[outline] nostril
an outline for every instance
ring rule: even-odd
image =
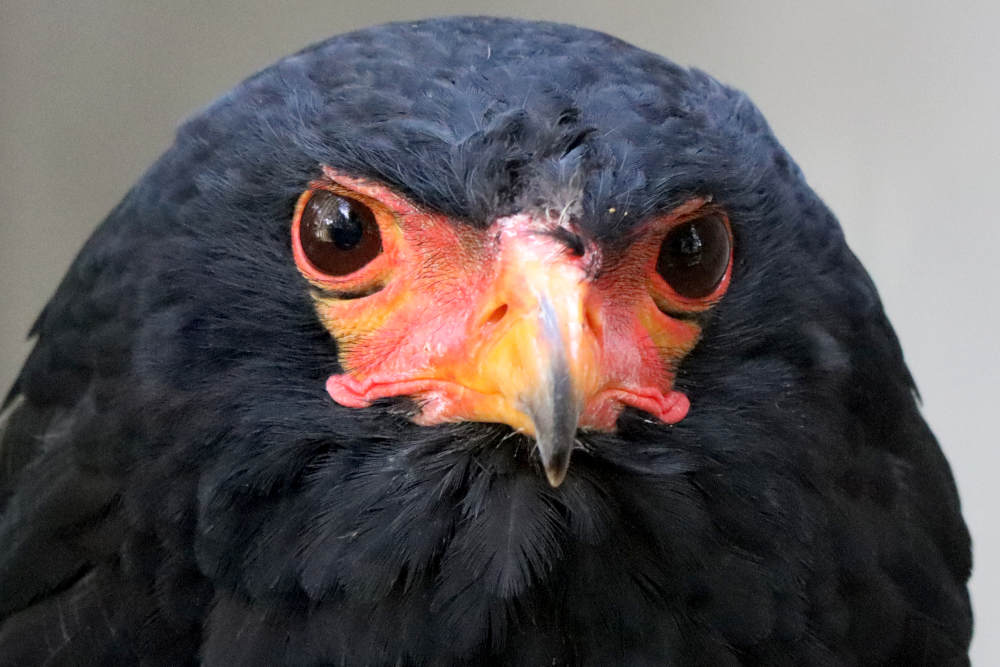
[[[507,313],[508,307],[506,304],[502,304],[493,311],[486,319],[484,323],[487,325],[494,325],[501,321]]]

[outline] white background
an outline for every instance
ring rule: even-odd
[[[0,17],[0,384],[4,392],[28,350],[23,336],[84,239],[168,143],[178,122],[249,74],[281,56],[328,35],[372,23],[452,13],[500,14],[565,21],[604,30],[685,64],[695,65],[748,92],[768,117],[775,132],[843,223],[850,243],[874,277],[924,398],[925,413],[952,463],[975,541],[976,566],[972,589],[978,624],[972,657],[978,665],[1000,664],[1000,581],[995,564],[1000,558],[1000,524],[992,514],[1000,493],[1000,458],[995,431],[1000,364],[996,275],[1000,245],[996,217],[1000,155],[1000,3],[982,2],[628,2],[513,0],[414,3],[403,9],[390,2],[245,2],[226,7],[183,2],[137,3],[128,0],[55,3],[1,0]]]

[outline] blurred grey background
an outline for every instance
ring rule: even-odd
[[[438,0],[421,4],[252,1],[224,6],[182,1],[139,3],[123,0],[64,2],[0,0],[0,391],[6,391],[29,348],[24,335],[86,237],[170,141],[177,123],[248,75],[281,56],[328,35],[379,22],[455,13],[496,14],[570,22],[606,31],[685,64],[695,65],[748,92],[768,117],[776,133],[844,225],[848,239],[877,282],[923,396],[925,412],[953,465],[975,542],[976,566],[972,589],[978,624],[972,659],[978,665],[1000,664],[1000,522],[991,513],[1000,501],[1000,450],[995,433],[1000,358],[997,278],[1000,237],[995,200],[1000,169],[1000,4],[992,2],[812,2],[630,1]]]

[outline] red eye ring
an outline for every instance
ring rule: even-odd
[[[371,293],[381,288],[388,267],[387,256],[395,247],[394,214],[377,201],[331,182],[321,181],[312,183],[299,197],[292,220],[291,231],[293,256],[300,271],[311,283],[322,289],[352,297]]]
[[[716,207],[707,207],[674,220],[661,238],[652,266],[653,281],[661,295],[656,301],[667,301],[667,310],[701,310],[714,304],[727,290],[731,276],[734,253],[733,235],[730,223],[724,212]]]
[[[362,201],[325,190],[316,190],[306,201],[299,219],[299,242],[306,257],[315,268],[327,275],[340,277],[353,273],[373,261],[382,251],[381,233],[373,211]]]

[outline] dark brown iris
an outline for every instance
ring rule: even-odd
[[[359,270],[376,258],[383,251],[379,227],[372,209],[360,201],[323,190],[318,190],[309,198],[302,212],[299,231],[302,249],[309,262],[318,270],[333,276],[344,276]]]
[[[680,223],[668,232],[662,243],[656,266],[658,273],[676,293],[685,298],[702,298],[712,294],[725,276],[731,256],[731,240],[725,219],[719,214],[710,214]]]

